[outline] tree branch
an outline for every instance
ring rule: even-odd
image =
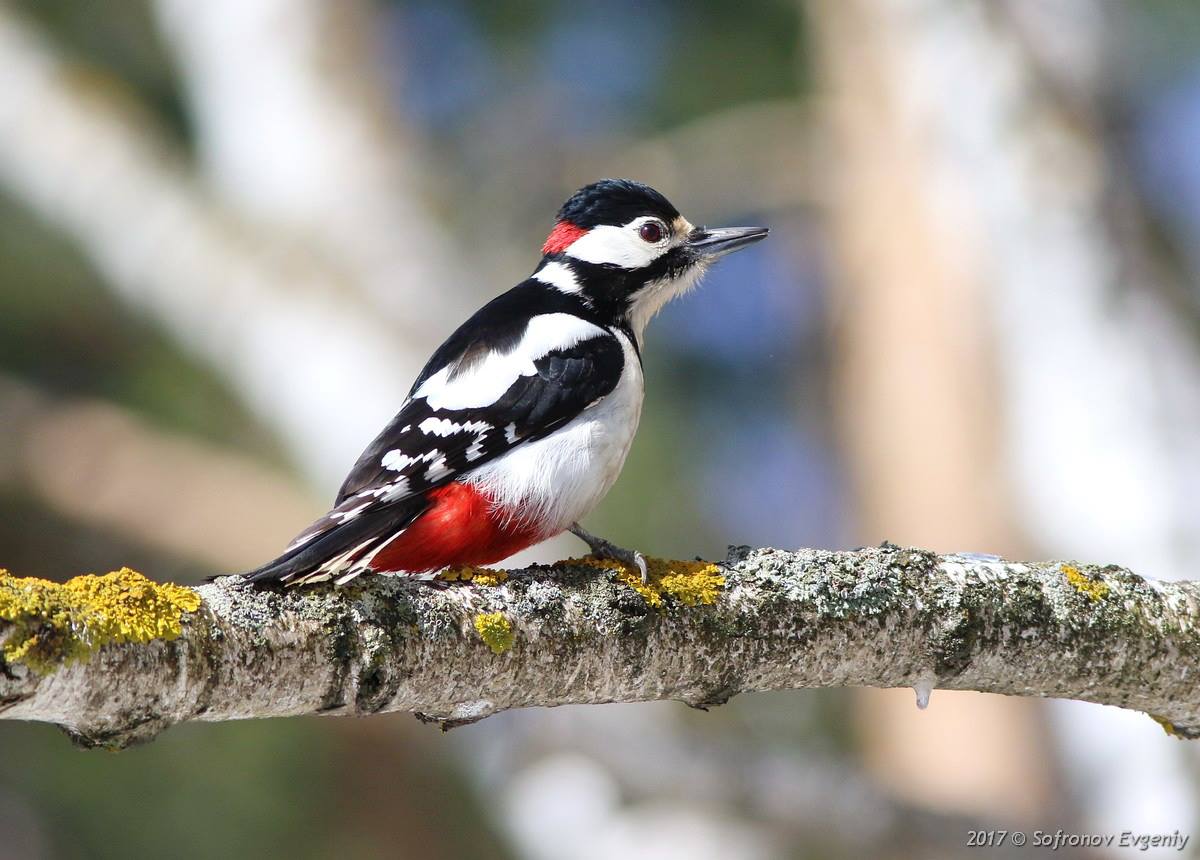
[[[740,692],[830,686],[915,686],[919,698],[934,687],[1074,699],[1147,711],[1177,736],[1200,737],[1200,583],[1150,581],[1122,568],[1069,563],[1020,563],[969,555],[940,555],[886,545],[850,552],[733,549],[726,564],[656,562],[649,589],[626,572],[589,559],[507,573],[479,571],[476,580],[437,588],[400,577],[374,577],[346,587],[266,591],[230,578],[194,590],[152,584],[128,570],[105,577],[80,577],[62,586],[5,576],[0,586],[0,718],[56,722],[84,745],[126,746],[179,722],[309,714],[358,715],[405,710],[450,727],[516,707],[677,699],[699,708],[721,703]]]

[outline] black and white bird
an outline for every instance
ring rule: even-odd
[[[593,553],[645,567],[644,557],[589,534],[578,523],[601,501],[619,475],[638,426],[643,399],[641,347],[645,325],[666,302],[692,288],[716,259],[766,237],[767,228],[695,228],[656,190],[635,181],[606,179],[581,188],[561,207],[534,274],[480,309],[447,339],[426,364],[396,416],[362,454],[341,487],[332,510],[298,535],[278,558],[243,576],[252,581],[294,584],[328,580],[342,583],[371,572],[425,573],[449,566],[491,564],[567,530],[587,541]]]

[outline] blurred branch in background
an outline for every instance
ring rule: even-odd
[[[464,282],[463,263],[428,208],[427,159],[418,155],[418,140],[405,133],[381,80],[376,10],[359,0],[331,4],[315,0],[218,0],[199,4],[182,0],[156,0],[154,6],[181,68],[196,133],[201,169],[224,202],[246,219],[292,237],[298,247],[315,249],[335,261],[349,288],[363,291],[371,305],[387,311],[400,329],[416,334],[458,319],[470,311],[471,292],[449,288]]]
[[[77,522],[103,529],[194,562],[205,569],[231,572],[248,569],[278,550],[301,523],[314,519],[323,509],[294,481],[250,459],[182,435],[169,434],[112,405],[96,400],[52,398],[0,375],[0,486],[15,486]]]
[[[0,73],[13,84],[0,92],[0,181],[51,222],[73,235],[118,294],[159,321],[179,342],[220,369],[264,420],[280,429],[312,476],[331,484],[402,398],[407,380],[414,378],[431,343],[418,326],[403,339],[348,287],[348,275],[300,242],[284,243],[257,232],[204,192],[174,146],[147,114],[125,96],[111,79],[64,61],[8,7],[0,6]]]
[[[705,116],[662,133],[632,142],[618,151],[583,159],[573,172],[579,175],[649,175],[665,188],[686,188],[689,210],[718,213],[729,208],[731,200],[751,205],[762,217],[812,206],[822,198],[824,174],[822,167],[823,155],[813,132],[813,112],[795,99],[743,104]],[[691,183],[690,177],[704,177],[703,183]]]
[[[180,722],[307,714],[367,714],[408,709],[449,728],[516,707],[675,699],[706,709],[742,692],[850,685],[911,686],[922,709],[936,688],[1072,698],[1147,711],[1173,735],[1200,738],[1200,693],[1191,679],[1200,671],[1200,583],[1157,583],[1117,567],[1062,563],[1027,564],[963,555],[942,555],[889,546],[851,552],[734,549],[725,564],[664,562],[648,588],[618,564],[585,561],[513,572],[485,585],[433,588],[405,577],[372,577],[350,588],[271,591],[231,578],[195,590],[153,585],[128,571],[103,580],[57,586],[9,577],[0,580],[0,636],[6,661],[0,677],[0,718],[50,721],[65,727],[84,745],[126,746]]]

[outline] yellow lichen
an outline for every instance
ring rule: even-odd
[[[468,565],[462,565],[464,566],[450,567],[441,571],[436,575],[436,579],[449,582],[462,581],[468,581],[472,579],[475,574],[479,569]]]
[[[1169,736],[1176,737],[1180,737],[1173,723],[1169,720],[1160,716],[1152,714],[1147,714],[1150,718],[1160,725]]]
[[[478,585],[485,587],[494,587],[503,583],[508,580],[508,574],[505,570],[489,569],[479,569],[471,579],[472,583]]]
[[[477,632],[493,653],[499,655],[510,649],[514,642],[514,631],[511,623],[502,612],[476,614],[474,621],[474,626]]]
[[[710,562],[670,560],[647,558],[649,581],[643,584],[639,570],[616,560],[588,556],[580,559],[571,559],[567,563],[613,571],[620,582],[638,592],[649,605],[656,608],[662,608],[664,593],[689,606],[714,604],[725,583],[725,579],[718,566]]]
[[[1102,579],[1098,578],[1094,579],[1088,576],[1073,565],[1063,564],[1061,568],[1069,584],[1077,591],[1094,601],[1100,601],[1106,597],[1110,589],[1109,585]]]
[[[125,567],[110,574],[78,576],[62,584],[35,578],[18,578],[0,570],[0,620],[10,622],[12,628],[0,643],[0,657],[8,664],[20,662],[44,674],[69,661],[86,658],[102,645],[176,638],[182,630],[182,613],[197,611],[202,600],[194,590],[178,585],[156,583]]]
[[[684,562],[675,561],[669,562],[670,572],[661,578],[661,587],[663,591],[689,606],[714,604],[719,594],[725,583],[725,579],[717,565],[705,562]]]
[[[494,587],[508,580],[508,573],[502,570],[465,565],[457,567],[448,568],[437,575],[438,579],[452,582],[456,581],[467,582],[486,587]]]

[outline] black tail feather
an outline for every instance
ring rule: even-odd
[[[409,497],[362,513],[354,518],[342,523],[331,521],[327,530],[252,571],[236,574],[251,583],[279,583],[297,579],[313,572],[328,560],[373,537],[385,537],[408,525],[425,510],[427,504],[422,497]],[[213,575],[208,581],[219,578]]]

